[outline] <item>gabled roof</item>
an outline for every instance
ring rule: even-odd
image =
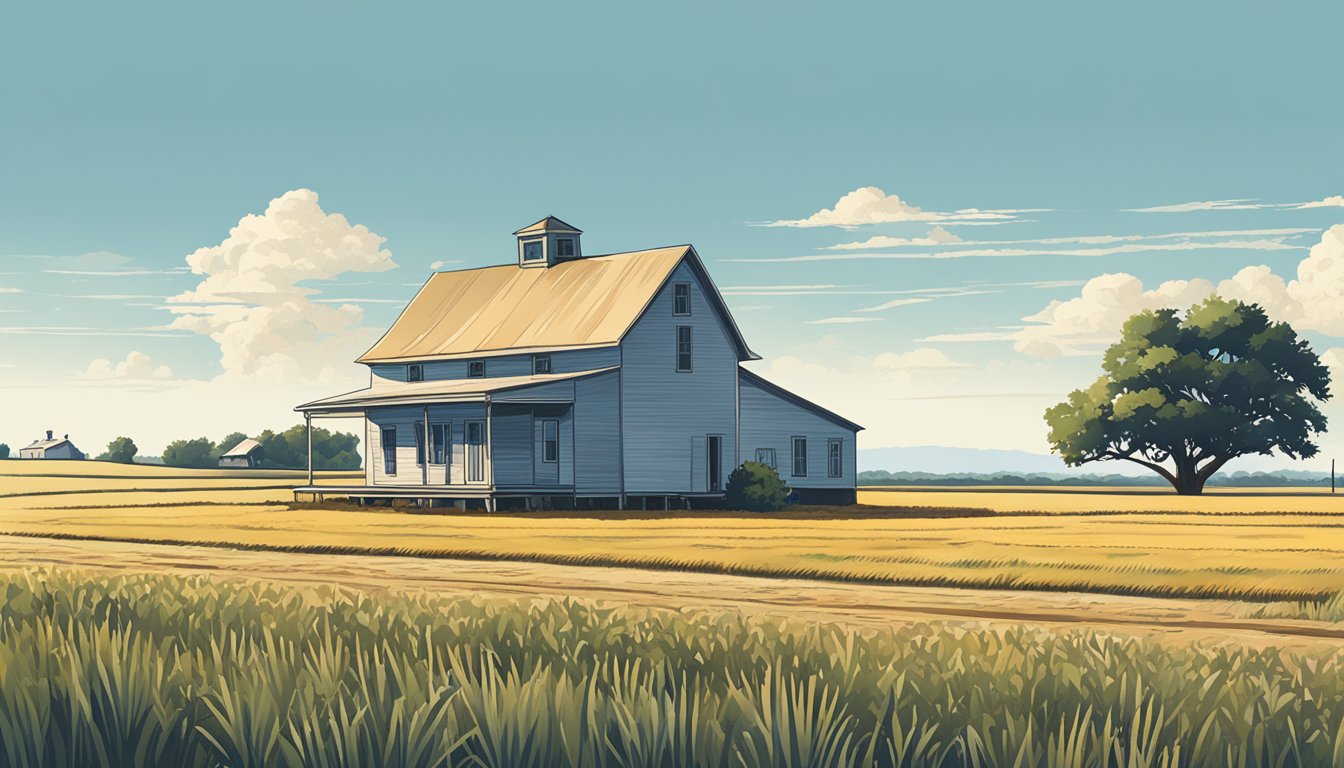
[[[49,450],[71,442],[66,438],[55,438],[53,439],[40,439],[20,450]]]
[[[221,455],[221,458],[240,458],[245,457],[261,447],[260,443],[253,439],[248,438],[241,441],[237,444]]]
[[[615,366],[599,369],[570,373],[481,378],[438,380],[367,388],[310,402],[296,407],[295,411],[332,412],[362,409],[366,407],[381,405],[457,402],[481,402],[490,394],[558,382],[574,380],[615,370]]]
[[[518,235],[547,232],[582,234],[580,230],[553,216],[547,216],[541,220],[514,232],[513,235]]]
[[[681,262],[686,260],[706,287],[706,298],[716,307],[741,360],[759,359],[748,347],[692,246],[683,245],[641,251],[581,258],[544,268],[520,268],[516,263],[476,269],[436,273],[425,284],[383,337],[356,361],[361,363],[396,362],[618,345]]]
[[[765,379],[759,375],[739,366],[740,376],[763,389],[785,400],[793,403],[821,417],[857,432],[863,430],[863,427],[825,408]]]

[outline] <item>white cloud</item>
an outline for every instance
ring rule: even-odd
[[[155,365],[149,356],[139,351],[130,351],[124,360],[114,363],[105,357],[93,360],[84,372],[78,375],[77,378],[103,381],[116,379],[127,380],[166,380],[172,377],[171,369],[165,365]]]
[[[844,243],[826,247],[822,250],[867,250],[879,248],[921,246],[944,244],[954,244],[965,247],[999,245],[1058,245],[1062,244],[1097,245],[1157,240],[1204,238],[1272,237],[1277,239],[1318,232],[1319,228],[1301,227],[1297,228],[1266,228],[1235,230],[1223,230],[1125,235],[1090,235],[998,240],[964,240],[951,233],[947,233],[952,239],[940,243],[932,242],[932,238],[900,238],[884,236],[876,236],[864,241]]]
[[[806,324],[813,325],[844,324],[852,324],[876,321],[881,318],[865,317],[838,316],[840,317],[830,317],[807,321]]]
[[[905,298],[892,300],[876,306],[859,309],[855,311],[866,312],[874,312],[883,311],[899,307],[934,301],[935,297],[919,297],[915,298]]]
[[[16,294],[24,292],[17,288],[0,286],[0,294]]]
[[[971,332],[961,332],[942,334],[935,334],[915,339],[916,343],[974,343],[1011,341],[1016,338],[1017,331],[975,331]]]
[[[880,371],[942,370],[960,368],[971,368],[976,367],[969,363],[961,363],[953,360],[944,352],[935,348],[924,347],[903,353],[881,353],[873,358],[873,368]]]
[[[1095,353],[1116,340],[1124,320],[1138,311],[1165,308],[1185,309],[1215,292],[1227,298],[1261,304],[1272,318],[1290,323],[1299,331],[1313,331],[1344,338],[1344,225],[1336,225],[1323,233],[1321,239],[1298,265],[1296,280],[1286,281],[1265,265],[1249,266],[1216,285],[1206,280],[1174,280],[1147,291],[1139,278],[1128,274],[1105,274],[1088,281],[1076,298],[1053,302],[1036,314],[1023,319],[1029,324],[1014,337],[1016,349],[1028,355],[1045,358]]]
[[[1251,199],[1235,199],[1198,201],[1131,209],[1124,209],[1129,212],[1161,213],[1174,213],[1208,211],[1286,209],[1305,209],[1323,207],[1344,207],[1344,197],[1336,195],[1317,201],[1290,203],[1266,203]]]
[[[332,307],[310,299],[317,291],[301,284],[309,280],[333,280],[348,272],[377,272],[395,268],[390,253],[381,247],[385,240],[362,225],[351,225],[343,215],[324,213],[314,192],[299,188],[271,201],[263,215],[246,215],[219,245],[201,248],[186,257],[193,273],[205,276],[196,287],[169,299],[170,309],[178,315],[169,327],[208,335],[219,344],[224,375],[292,380],[342,381],[352,377],[351,359],[372,342],[378,331],[361,326],[364,313],[351,302]]]
[[[881,188],[871,186],[859,188],[841,197],[832,208],[824,208],[803,219],[769,221],[763,226],[808,228],[819,227],[836,227],[848,229],[865,225],[901,222],[937,222],[1012,221],[1018,219],[1016,214],[1043,209],[985,210],[970,208],[949,212],[927,211],[906,202],[897,195],[885,193]]]
[[[1304,209],[1326,207],[1344,207],[1344,196],[1336,195],[1330,196],[1318,201],[1303,203],[1295,207],[1300,209]]]
[[[895,253],[833,253],[796,256],[728,259],[722,261],[742,263],[777,263],[885,260],[945,260],[972,257],[1027,257],[1050,256],[1073,257],[1099,257],[1131,253],[1158,252],[1180,252],[1202,250],[1250,250],[1273,251],[1298,249],[1302,246],[1283,242],[1283,238],[1264,238],[1255,240],[1188,241],[1172,243],[1129,243],[1107,247],[1062,249],[967,248],[941,251]]]
[[[940,226],[935,226],[924,237],[908,238],[902,238],[882,235],[871,237],[864,241],[844,243],[826,247],[825,250],[858,250],[893,247],[914,246],[935,246],[962,242],[962,238]]]

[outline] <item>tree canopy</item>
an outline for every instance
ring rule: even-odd
[[[200,437],[199,438],[178,440],[170,443],[164,448],[162,457],[165,465],[175,467],[198,468],[205,468],[217,466],[218,461],[214,446],[208,438]]]
[[[97,460],[110,461],[121,463],[133,463],[138,450],[137,446],[130,438],[122,436],[110,441],[105,452],[97,457]]]
[[[1071,466],[1103,460],[1129,460],[1159,473],[1181,494],[1201,494],[1207,479],[1235,457],[1278,451],[1293,458],[1310,458],[1319,451],[1312,436],[1326,429],[1326,420],[1316,403],[1330,398],[1329,370],[1287,323],[1270,321],[1261,306],[1211,297],[1181,315],[1174,309],[1138,312],[1123,325],[1122,338],[1104,353],[1101,375],[1089,388],[1077,390],[1045,413],[1052,448]]]
[[[260,465],[264,467],[281,468],[303,468],[307,466],[307,433],[302,423],[280,432],[264,431],[257,439],[260,444]],[[322,428],[314,428],[312,437],[314,470],[350,470],[359,468],[358,438],[354,434],[335,432]]]

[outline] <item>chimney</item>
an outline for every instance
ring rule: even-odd
[[[49,440],[53,439],[53,431],[51,430],[47,430],[46,433],[46,439]]]
[[[64,435],[63,439],[68,440],[69,436],[68,433]]]

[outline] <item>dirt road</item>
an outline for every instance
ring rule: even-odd
[[[364,589],[422,589],[446,595],[483,595],[531,598],[576,597],[637,606],[678,609],[723,608],[798,619],[874,627],[917,622],[940,622],[972,627],[1028,624],[1063,630],[1082,625],[1185,642],[1198,641],[1280,646],[1344,647],[1344,625],[1299,620],[1242,618],[1236,614],[1240,604],[1217,601],[1142,598],[1093,594],[895,587],[616,568],[378,556],[322,555],[245,551],[220,548],[0,536],[0,569],[10,570],[38,566],[70,566],[127,571],[205,574],[312,585],[339,585]]]

